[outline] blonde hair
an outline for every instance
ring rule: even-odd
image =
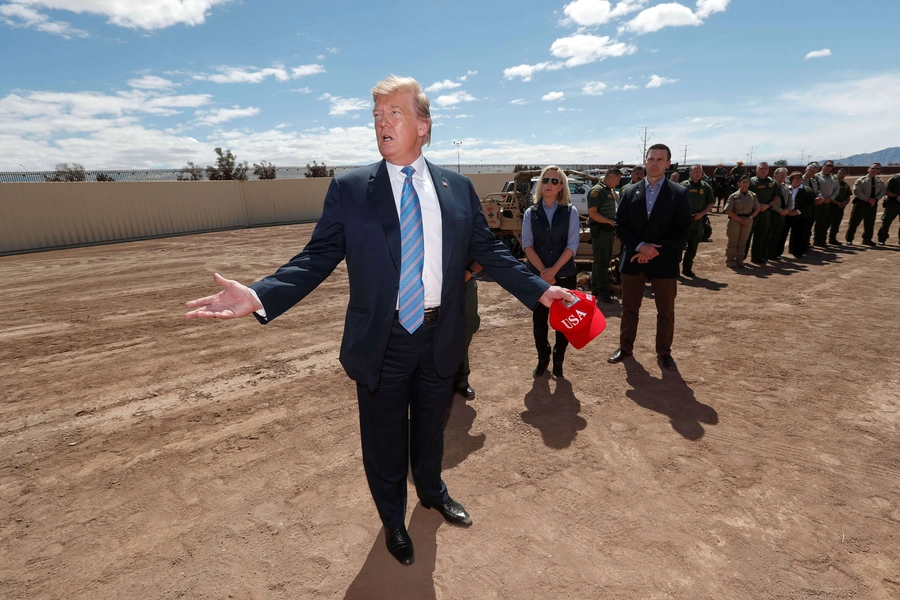
[[[557,198],[557,205],[564,206],[569,203],[569,190],[567,176],[557,165],[549,165],[542,170],[538,179],[538,183],[535,195],[534,204],[538,204],[543,198],[543,191],[541,179],[545,177],[547,172],[554,170],[558,172],[560,181],[562,186],[559,194]]]
[[[428,129],[424,141],[424,145],[430,145],[433,122],[430,113],[430,102],[427,96],[423,91],[418,81],[410,77],[403,77],[392,74],[377,83],[371,90],[373,101],[377,102],[379,97],[398,93],[408,93],[413,94],[416,116],[428,122]]]

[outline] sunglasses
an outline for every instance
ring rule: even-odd
[[[542,184],[553,183],[551,184],[556,185],[560,183],[560,179],[556,178],[549,178],[545,177],[541,179]]]
[[[834,167],[834,165],[830,163],[827,163],[822,166],[826,167]]]

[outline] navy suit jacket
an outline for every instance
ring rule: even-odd
[[[622,244],[622,253],[620,261],[620,272],[631,275],[638,275],[643,271],[649,279],[677,278],[682,251],[689,237],[692,219],[688,189],[665,178],[651,214],[647,215],[645,194],[646,190],[644,181],[630,187],[624,192],[616,213],[616,233]],[[661,245],[658,256],[643,265],[631,260],[641,242]]]
[[[322,215],[307,246],[274,274],[250,285],[258,294],[267,316],[258,320],[264,323],[277,317],[302,299],[329,275],[342,260],[346,259],[350,287],[340,359],[348,376],[373,391],[378,387],[399,293],[401,249],[399,218],[386,165],[383,161],[334,177],[326,196]],[[464,275],[469,255],[479,262],[493,279],[532,310],[549,284],[530,273],[489,230],[478,198],[470,179],[426,161],[441,209],[443,277],[440,312],[433,343],[435,366],[440,377],[452,377],[464,357]]]

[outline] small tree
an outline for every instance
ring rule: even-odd
[[[82,165],[75,163],[71,167],[66,163],[56,164],[56,169],[53,175],[44,175],[46,182],[81,182],[85,181],[86,177],[85,169]]]
[[[786,159],[781,159],[774,161],[773,165],[778,166],[787,166],[787,164],[788,164]]]
[[[534,170],[539,170],[541,169],[540,165],[530,166],[526,164],[516,164],[513,171],[517,173],[521,171]]]
[[[334,177],[334,169],[328,169],[324,162],[320,165],[315,160],[310,164],[305,165],[307,170],[305,174],[305,178],[330,177]]]
[[[253,174],[257,176],[261,180],[272,180],[276,179],[276,166],[270,162],[262,161],[260,164],[254,163],[254,167]]]
[[[215,151],[217,155],[216,166],[207,166],[205,170],[208,178],[213,181],[226,180],[234,180],[243,181],[247,180],[247,173],[248,167],[247,162],[237,163],[236,158],[229,148],[224,154],[220,147],[216,147]]]
[[[104,173],[98,173],[95,178],[97,182],[114,182],[115,180],[114,178]]]
[[[203,180],[205,176],[203,168],[196,165],[192,162],[188,161],[187,165],[181,169],[177,177],[177,181],[198,181]]]

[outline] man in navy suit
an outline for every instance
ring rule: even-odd
[[[555,299],[574,300],[569,293],[532,275],[489,231],[478,197],[469,179],[424,160],[421,148],[431,142],[430,102],[415,79],[390,76],[373,87],[375,132],[382,161],[333,178],[325,199],[323,213],[306,248],[272,275],[248,286],[214,275],[216,283],[225,288],[216,295],[188,302],[188,318],[226,319],[255,314],[262,324],[273,320],[307,295],[346,259],[350,289],[340,360],[350,378],[356,381],[364,467],[369,487],[385,529],[386,545],[393,556],[405,566],[414,563],[413,545],[405,526],[407,486],[406,477],[411,465],[416,492],[424,507],[437,509],[450,524],[469,526],[473,522],[464,508],[450,497],[441,476],[444,418],[452,397],[452,379],[463,359],[464,305],[464,276],[470,254],[493,279],[531,309],[540,302],[548,307]],[[404,300],[412,288],[418,295],[413,302]]]
[[[671,355],[671,347],[674,335],[675,303],[679,270],[680,252],[689,237],[692,218],[688,190],[682,186],[665,178],[665,171],[670,166],[671,150],[664,144],[655,144],[648,149],[645,159],[646,177],[642,183],[629,187],[623,194],[615,218],[616,231],[622,246],[620,265],[622,293],[622,313],[620,335],[620,347],[609,357],[608,362],[617,364],[632,355],[645,284],[648,279],[651,283],[658,312],[657,319],[656,348],[658,361],[663,368],[673,371],[677,367]]]

